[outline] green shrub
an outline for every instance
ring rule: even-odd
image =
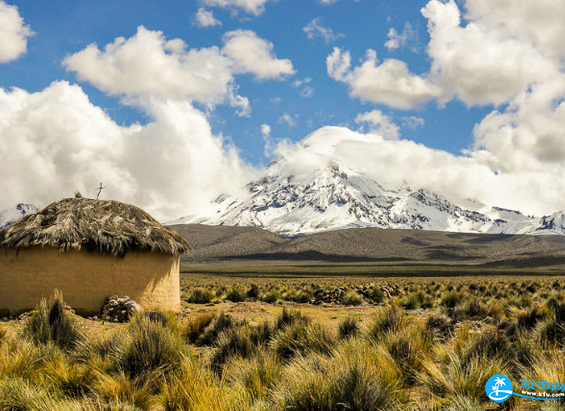
[[[377,287],[374,287],[369,295],[370,300],[374,303],[378,304],[383,302],[385,298],[385,295],[381,289]]]
[[[427,308],[431,308],[433,304],[433,300],[431,296],[425,293],[421,290],[410,294],[402,298],[400,303],[403,308],[408,309]]]
[[[363,297],[356,292],[352,290],[346,292],[343,296],[340,302],[344,305],[357,306],[362,304],[363,302]]]
[[[183,298],[189,303],[204,304],[211,303],[214,298],[214,294],[208,289],[199,288],[192,290],[189,295]]]
[[[455,308],[460,303],[462,299],[461,294],[457,293],[449,292],[442,295],[440,304],[448,308]]]
[[[269,303],[275,303],[280,298],[280,294],[277,289],[274,289],[270,290],[265,293],[260,294],[259,297],[260,301],[266,302]]]
[[[281,297],[284,300],[300,303],[307,303],[311,301],[314,295],[309,291],[303,289],[297,290],[293,288],[283,293]]]
[[[238,288],[231,288],[226,295],[226,299],[233,302],[241,302],[246,301],[247,297],[246,293]]]

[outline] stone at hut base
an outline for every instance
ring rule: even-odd
[[[116,295],[106,297],[102,310],[101,318],[106,321],[122,323],[127,322],[138,312],[142,311],[142,307],[127,296],[119,297]]]

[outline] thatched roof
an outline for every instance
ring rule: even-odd
[[[4,246],[17,249],[33,246],[52,246],[64,251],[71,249],[79,249],[94,250],[123,257],[129,250],[143,250],[160,252],[174,255],[186,253],[191,247],[181,235],[164,227],[147,213],[135,206],[115,201],[98,200],[83,198],[68,198],[48,205],[35,214],[26,216],[5,230],[0,230],[0,247]]]

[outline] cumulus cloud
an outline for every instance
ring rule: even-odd
[[[222,24],[219,20],[215,18],[212,11],[203,8],[199,8],[195,16],[195,20],[197,25],[204,28],[218,26]]]
[[[257,36],[253,31],[243,30],[237,30],[226,33],[223,38],[225,44],[222,50],[223,54],[231,59],[233,63],[233,69],[235,73],[253,73],[258,80],[271,79],[279,80],[295,73],[292,63],[289,59],[278,59],[273,52],[273,44]]]
[[[425,188],[444,195],[456,202],[468,204],[467,199],[475,199],[487,205],[495,205],[536,215],[548,214],[563,208],[563,193],[565,189],[565,167],[561,166],[550,170],[536,172],[526,171],[511,174],[497,173],[486,165],[469,156],[459,156],[440,150],[435,150],[409,140],[388,140],[376,134],[366,134],[339,127],[325,127],[316,131],[300,143],[290,146],[281,146],[279,152],[287,161],[278,163],[283,167],[291,166],[293,175],[299,178],[303,173],[310,176],[313,170],[336,162],[355,172],[362,173],[391,188],[405,183],[414,189]],[[277,172],[275,163],[272,172]],[[551,179],[551,187],[547,182]]]
[[[391,119],[391,118],[379,110],[376,109],[369,112],[359,113],[355,119],[355,122],[359,124],[367,124],[369,132],[378,134],[388,140],[397,140],[400,136],[400,132],[399,128]]]
[[[265,4],[270,0],[204,0],[204,4],[217,7],[237,9],[237,8],[242,9],[247,12],[255,15],[259,15],[264,12]]]
[[[423,104],[429,100],[441,97],[443,93],[443,89],[426,78],[409,72],[406,62],[394,59],[387,59],[379,65],[375,50],[368,50],[365,61],[359,66],[351,69],[351,53],[335,47],[332,54],[327,57],[326,63],[329,76],[336,80],[349,85],[351,96],[367,101],[384,104],[401,109],[411,109]]]
[[[503,31],[480,20],[471,20],[463,27],[460,11],[456,3],[452,0],[446,3],[436,0],[432,0],[422,9],[422,13],[428,20],[428,29],[430,36],[428,52],[432,60],[431,72],[448,92],[456,95],[469,105],[502,104],[508,102],[531,84],[550,78],[559,70],[554,61],[545,57],[535,45],[516,36],[506,35]]]
[[[91,44],[81,51],[66,57],[63,63],[67,69],[75,72],[80,80],[87,81],[106,93],[117,95],[141,96],[147,95],[171,98],[189,97],[203,103],[222,103],[233,88],[233,79],[230,60],[223,55],[218,47],[213,47],[187,50],[184,41],[180,39],[167,40],[161,31],[152,31],[140,26],[135,35],[128,39],[120,37],[100,50],[96,44]]]
[[[422,10],[422,14],[427,18],[430,37],[428,52],[432,60],[431,73],[444,88],[447,94],[459,98],[469,105],[496,105],[495,109],[476,126],[474,131],[475,145],[468,153],[477,160],[502,173],[518,173],[526,171],[539,173],[554,172],[556,177],[562,174],[561,165],[565,160],[565,132],[562,125],[565,120],[565,65],[565,51],[560,40],[565,33],[562,20],[565,16],[565,9],[560,2],[542,1],[533,3],[525,1],[507,2],[490,2],[482,0],[467,0],[465,4],[467,12],[464,16],[454,0],[447,2],[432,0]]]
[[[328,44],[334,41],[339,38],[345,36],[342,34],[335,34],[332,29],[327,28],[322,25],[320,17],[316,17],[305,26],[303,30],[307,35],[307,37],[311,40],[315,39],[316,37],[320,37]]]
[[[56,82],[40,92],[30,93],[16,88],[9,90],[0,89],[0,138],[0,191],[0,209],[11,207],[15,199],[40,206],[63,197],[72,196],[77,189],[87,196],[94,195],[96,186],[102,181],[107,187],[103,194],[105,198],[126,201],[143,207],[162,221],[204,210],[210,200],[223,193],[235,192],[252,176],[253,170],[239,159],[237,150],[220,136],[214,135],[204,114],[185,101],[154,101],[145,108],[152,119],[148,124],[123,127],[111,120],[103,110],[93,105],[80,87],[63,82]]]
[[[399,48],[404,48],[408,43],[416,38],[416,33],[413,29],[411,25],[407,22],[404,27],[401,33],[398,33],[395,28],[390,28],[387,36],[389,40],[386,41],[384,45],[390,51],[395,50]]]
[[[0,1],[0,63],[6,63],[17,59],[27,51],[27,39],[34,34],[29,27],[25,24],[23,19],[20,15],[17,6],[7,5],[4,1]]]
[[[149,96],[174,99],[185,98],[207,105],[213,105],[226,102],[237,108],[240,115],[248,115],[250,110],[249,99],[238,95],[234,75],[244,73],[252,73],[259,79],[281,79],[286,75],[294,73],[291,61],[287,59],[278,59],[273,55],[273,44],[261,38],[251,31],[235,31],[224,34],[225,46],[221,49],[215,46],[190,50],[182,39],[167,40],[162,32],[149,30],[140,25],[135,35],[128,39],[120,37],[100,50],[96,44],[91,44],[81,51],[66,57],[63,64],[68,70],[76,72],[79,79],[90,83],[108,94],[126,96],[130,99],[143,99]]]

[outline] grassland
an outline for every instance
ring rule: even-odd
[[[565,276],[489,276],[432,274],[421,277],[370,275],[355,271],[322,275],[315,272],[289,272],[273,268],[257,275],[250,270],[220,274],[184,272],[181,279],[183,310],[176,315],[155,312],[139,314],[128,324],[111,324],[76,316],[56,302],[43,305],[34,313],[0,322],[0,410],[326,410],[331,411],[364,410],[564,410],[564,401],[536,401],[513,397],[501,405],[486,399],[485,381],[494,374],[508,375],[517,388],[522,380],[565,382]]]

